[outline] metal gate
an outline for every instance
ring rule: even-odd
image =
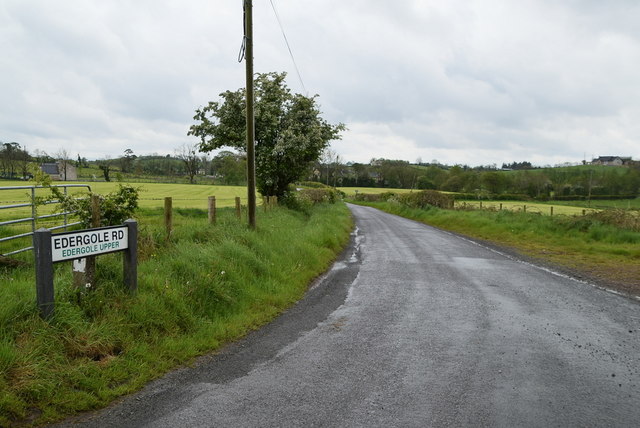
[[[0,238],[0,244],[13,240],[33,236],[37,226],[38,220],[51,219],[62,217],[62,224],[48,227],[49,230],[65,229],[70,226],[79,225],[79,221],[68,223],[69,217],[74,212],[66,212],[41,215],[37,215],[36,190],[46,188],[43,186],[8,186],[4,187],[0,187],[0,191],[9,190],[20,190],[22,189],[30,191],[30,202],[16,203],[8,205],[0,205],[0,210],[6,210],[30,207],[31,211],[31,216],[22,218],[0,221],[0,227],[25,223],[31,223],[31,231],[8,236],[4,236]],[[68,194],[68,188],[86,188],[91,193],[91,186],[84,184],[62,184],[60,185],[52,185],[51,187],[63,188],[65,196]],[[34,249],[32,245],[5,253],[0,254],[3,256],[9,256]],[[57,204],[59,200],[44,201],[44,205]]]

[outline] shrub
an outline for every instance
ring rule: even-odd
[[[620,209],[608,209],[589,214],[589,216],[602,223],[633,231],[640,232],[640,216],[636,213]]]
[[[419,208],[423,209],[432,206],[445,209],[452,209],[454,204],[454,199],[451,195],[432,190],[425,190],[421,191],[401,194],[398,199],[400,203],[412,208]]]
[[[325,184],[319,182],[309,181],[305,181],[299,183],[300,186],[310,188],[332,188],[332,187]]]
[[[139,189],[128,185],[123,185],[119,184],[117,190],[106,195],[100,195],[94,194],[99,198],[100,216],[100,226],[104,226],[117,225],[122,223],[127,219],[132,217],[138,206]],[[69,195],[64,195],[58,188],[52,187],[51,191],[55,197],[59,200],[59,212],[75,212],[78,216],[83,226],[88,228],[91,224],[92,215],[91,202],[91,198],[79,198]]]
[[[393,199],[397,199],[398,194],[394,192],[382,192],[384,193],[374,194],[360,193],[356,194],[354,199],[358,201],[371,202],[380,202],[387,201]]]
[[[306,188],[308,189],[303,189],[298,192],[299,197],[310,201],[314,204],[325,202],[334,203],[342,198],[341,192],[336,189],[330,188]]]
[[[321,188],[308,188],[297,191],[289,191],[282,200],[282,203],[287,207],[294,210],[306,212],[310,210],[313,205],[321,203],[334,203],[342,199],[345,195],[344,193],[334,188],[328,187]]]

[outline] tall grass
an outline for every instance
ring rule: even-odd
[[[65,415],[102,406],[120,395],[135,391],[151,379],[196,356],[211,351],[267,322],[301,297],[310,281],[325,269],[347,241],[351,226],[350,214],[343,204],[316,206],[308,215],[282,208],[258,213],[258,230],[252,231],[236,219],[232,210],[221,210],[216,226],[207,224],[206,212],[193,209],[175,210],[174,231],[168,241],[158,213],[148,209],[140,219],[139,292],[133,297],[122,288],[122,265],[118,253],[98,257],[98,285],[93,289],[74,289],[68,263],[55,265],[56,311],[53,321],[47,322],[40,320],[35,305],[33,268],[3,268],[0,275],[0,427],[19,421],[33,420],[39,423],[56,420]]]

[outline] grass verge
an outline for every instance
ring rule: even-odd
[[[0,275],[0,426],[38,424],[58,420],[67,415],[104,406],[117,397],[134,391],[172,368],[240,337],[271,320],[303,295],[310,281],[325,270],[348,240],[352,225],[350,215],[344,204],[316,206],[307,214],[280,208],[258,213],[258,231],[251,231],[235,217],[232,210],[221,210],[216,226],[207,225],[206,211],[194,209],[176,209],[174,213],[174,233],[167,241],[160,211],[148,210],[140,215],[139,292],[133,297],[123,291],[121,259],[117,253],[98,257],[98,286],[93,289],[75,289],[71,283],[71,266],[67,263],[55,265],[56,315],[50,322],[40,320],[35,306],[34,273],[32,267],[2,268]]]
[[[627,295],[640,296],[640,232],[624,227],[618,227],[602,219],[606,213],[595,213],[585,216],[551,216],[529,213],[506,211],[475,211],[410,208],[395,202],[355,202],[362,205],[372,206],[381,210],[475,238],[492,242],[509,248],[534,259],[568,269],[577,275],[595,280]]]

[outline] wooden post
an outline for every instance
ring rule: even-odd
[[[255,150],[255,129],[254,106],[254,94],[253,43],[253,33],[252,0],[244,0],[245,36],[245,54],[246,66],[245,70],[246,82],[246,92],[245,101],[246,113],[247,175],[247,190],[248,224],[251,229],[256,229],[256,217],[255,219],[256,203]],[[239,197],[236,200],[238,218],[240,218],[239,202]]]
[[[481,210],[483,207],[483,205],[482,200],[480,200],[479,207]]]
[[[239,220],[241,217],[241,201],[240,197],[235,197],[235,205],[236,215]]]
[[[83,258],[79,259],[72,260],[72,273],[73,283],[74,287],[79,288],[84,287],[87,282],[87,258]],[[95,266],[95,259],[94,264]]]
[[[128,247],[123,254],[123,270],[124,284],[131,294],[136,293],[137,289],[137,222],[132,219],[128,219],[124,223],[128,230]]]
[[[582,215],[585,216],[586,215],[586,211],[584,208],[582,211]]]
[[[527,211],[527,207],[525,204],[523,207],[523,212],[526,213]]]
[[[90,256],[82,259],[72,261],[73,280],[75,287],[85,287],[88,283],[91,287],[94,284],[96,273],[96,261],[95,256]],[[100,197],[95,194],[91,194],[91,215],[92,213],[90,228],[98,228],[101,224],[100,201]]]
[[[500,203],[499,208],[500,211],[502,211],[503,207],[503,203]]]
[[[33,240],[36,274],[36,299],[40,312],[40,316],[45,319],[51,318],[54,313],[53,267],[52,256],[51,233],[48,229],[42,228],[34,232]]]
[[[263,196],[262,199],[262,203],[264,212],[267,212],[267,208],[268,200],[266,196]]]
[[[172,197],[165,197],[164,202],[164,221],[167,234],[166,236],[168,240],[172,232]]]
[[[98,195],[92,194],[91,197],[91,204],[92,214],[91,227],[95,228],[100,227],[101,218],[100,209],[100,199]]]
[[[550,208],[550,216],[553,216],[554,212],[554,208],[552,205]]]
[[[208,219],[210,224],[215,224],[216,222],[216,197],[214,196],[209,196],[208,199]]]

